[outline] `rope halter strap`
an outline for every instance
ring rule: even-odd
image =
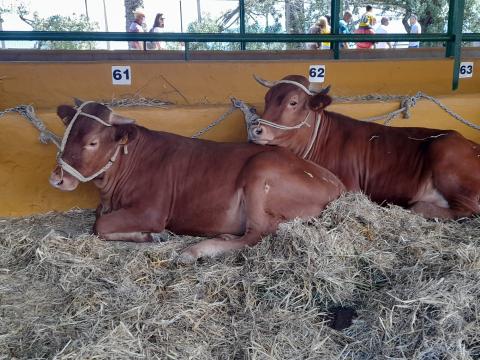
[[[107,127],[112,127],[112,125],[108,123],[96,116],[83,112],[82,110],[84,106],[90,103],[94,103],[92,101],[88,101],[83,103],[78,107],[76,112],[66,129],[57,155],[57,164],[61,167],[62,171],[62,179],[63,177],[63,171],[65,171],[74,177],[81,182],[87,182],[95,178],[101,174],[106,171],[112,166],[116,159],[119,153],[120,149],[120,145],[118,145],[113,155],[110,159],[105,166],[104,166],[98,171],[91,175],[86,177],[73,167],[64,160],[62,159],[63,153],[71,131],[74,124],[80,115],[87,117],[96,121]],[[125,144],[124,147],[124,153],[127,154],[127,149]]]
[[[257,121],[257,123],[269,126],[277,129],[284,130],[291,130],[298,129],[304,126],[310,127],[310,125],[307,121],[312,111],[309,111],[306,116],[304,120],[296,125],[292,126],[286,126],[274,123],[270,121],[260,118]],[[288,84],[293,85],[298,87],[310,96],[316,95],[319,93],[310,91],[309,89],[302,84],[298,82],[290,80],[278,80],[273,83],[273,87],[279,84]],[[317,119],[318,121],[318,116]]]
[[[310,127],[311,126],[308,122],[308,118],[309,118],[312,111],[309,111],[303,121],[293,126],[286,126],[274,123],[270,121],[260,118],[257,120],[257,124],[261,124],[269,126],[277,129],[284,130],[292,130],[301,128],[304,126]],[[320,125],[320,115],[317,113],[316,115],[314,131],[310,139],[307,147],[302,155],[302,158],[305,159],[308,155],[312,149],[315,143],[318,133]],[[302,84],[298,82],[290,80],[281,80],[273,82],[273,86],[280,84],[288,84],[293,85],[298,87],[302,90],[307,94],[311,96],[319,94],[319,92],[313,92],[306,87]],[[327,92],[329,88],[328,86]]]
[[[308,123],[308,119],[311,113],[311,111],[309,111],[303,121],[293,126],[284,126],[286,125],[277,124],[261,118],[257,119],[257,124],[261,124],[269,126],[277,129],[284,130],[292,130],[301,128],[305,126],[310,127],[310,124]]]

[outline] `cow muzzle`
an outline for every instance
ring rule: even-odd
[[[248,141],[251,142],[258,144],[265,145],[269,144],[273,139],[273,137],[269,130],[260,124],[257,124],[249,126],[248,131]]]
[[[52,172],[49,179],[51,186],[63,191],[72,191],[76,189],[79,183],[79,181],[63,171],[61,167],[57,165],[55,169]]]

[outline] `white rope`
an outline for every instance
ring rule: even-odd
[[[311,91],[302,84],[298,82],[290,80],[278,80],[280,81],[275,81],[273,86],[277,85],[278,84],[282,84],[282,83],[294,85],[300,88],[306,93],[309,95],[316,95],[317,93]]]
[[[284,130],[292,130],[301,128],[304,126],[310,127],[310,125],[307,121],[311,113],[311,111],[309,111],[303,121],[293,126],[286,126],[274,123],[264,119],[260,118],[257,119],[258,124],[261,124],[269,126],[277,129]]]
[[[62,159],[63,153],[65,147],[72,128],[74,124],[80,115],[90,118],[98,122],[107,127],[112,127],[112,125],[104,121],[96,116],[83,112],[82,110],[84,106],[92,102],[93,101],[88,101],[83,103],[78,107],[76,112],[66,129],[57,155],[57,162],[60,167],[81,182],[87,182],[95,178],[106,171],[112,166],[116,159],[118,155],[121,145],[118,145],[113,156],[110,159],[105,166],[93,174],[87,177],[82,174],[72,166]],[[127,154],[127,150],[126,145],[122,145],[124,146],[124,153]]]
[[[216,120],[211,123],[206,127],[198,131],[198,132],[190,137],[194,139],[199,137],[223,121],[232,113],[236,110],[236,108],[233,104],[227,111]]]
[[[310,139],[309,144],[309,145],[306,150],[302,156],[303,159],[305,159],[308,155],[312,149],[315,143],[318,133],[320,125],[320,116],[317,112],[316,117],[316,122],[314,131]]]
[[[333,100],[337,102],[364,101],[382,101],[401,100],[400,109],[391,112],[386,114],[364,119],[361,121],[371,122],[385,119],[384,124],[386,125],[398,115],[403,114],[403,118],[410,118],[410,109],[415,106],[420,99],[426,99],[433,102],[446,112],[457,120],[470,127],[477,130],[480,130],[480,126],[465,119],[458,114],[449,109],[437,99],[421,92],[417,92],[414,96],[388,95],[380,95],[376,94],[363,96],[343,97],[332,97]],[[281,80],[273,82],[272,87],[281,83],[286,83],[294,85],[300,88],[309,95],[316,95],[302,84],[291,80]],[[270,121],[268,125],[272,126]]]
[[[58,149],[60,146],[60,138],[52,132],[47,129],[45,125],[36,115],[33,106],[29,105],[20,105],[13,108],[9,108],[4,110],[0,112],[0,117],[8,113],[17,113],[21,115],[27,119],[40,133],[39,139],[41,143],[46,144],[50,142],[56,145]]]

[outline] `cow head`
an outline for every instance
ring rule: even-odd
[[[68,105],[60,105],[57,109],[57,114],[62,120],[67,128],[62,142],[62,146],[57,156],[57,166],[50,175],[50,184],[56,188],[66,191],[72,191],[77,187],[80,181],[88,181],[90,177],[97,178],[102,177],[103,173],[93,176],[108,164],[112,159],[118,155],[121,145],[125,148],[126,144],[134,139],[136,132],[134,121],[116,114],[108,107],[100,103],[75,100],[76,108]]]
[[[263,85],[270,88],[265,96],[265,109],[262,118],[248,125],[248,133],[249,141],[260,144],[288,146],[289,143],[299,136],[309,137],[315,124],[317,114],[330,104],[332,100],[328,94],[329,86],[316,94],[308,89],[309,85],[309,81],[303,76],[297,75],[289,75],[279,81],[271,82],[255,77],[258,82]]]

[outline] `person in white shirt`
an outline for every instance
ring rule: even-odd
[[[417,20],[417,16],[412,14],[410,17],[409,21],[410,23],[410,34],[421,34],[421,26],[418,22]],[[421,44],[417,41],[409,42],[409,48],[419,48],[419,44]]]
[[[376,34],[389,34],[390,32],[388,27],[389,23],[389,19],[386,17],[382,17],[381,22],[381,23],[376,30]],[[383,49],[392,48],[392,46],[390,42],[378,42],[375,47],[375,48],[379,49]]]
[[[130,25],[128,32],[144,32],[144,31],[142,26],[145,20],[145,13],[142,9],[138,9],[134,11],[135,20],[134,18],[134,20]],[[143,50],[143,42],[139,41],[130,41],[129,44],[129,49],[139,50]]]
[[[155,18],[155,20],[150,32],[159,33],[164,32],[165,28],[164,19],[165,19],[162,13],[158,13]],[[157,41],[155,42],[148,42],[147,45],[147,49],[154,50],[158,50],[165,49],[165,47],[166,49],[165,42],[161,41]]]

